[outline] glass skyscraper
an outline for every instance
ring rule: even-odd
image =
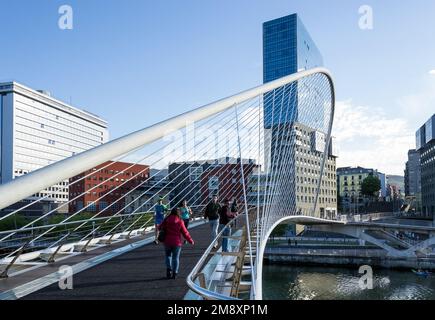
[[[326,158],[324,177],[315,212],[311,211],[316,200],[318,178],[321,170],[321,163],[324,156],[326,132],[317,131],[325,128],[325,116],[322,108],[326,108],[324,98],[311,89],[304,79],[264,95],[265,161],[267,171],[271,175],[279,174],[284,163],[291,173],[283,184],[273,189],[287,190],[282,196],[290,196],[293,206],[289,207],[290,214],[301,215],[309,215],[313,213],[317,216],[323,218],[335,216],[337,212],[336,193],[336,164],[335,155],[331,154]],[[263,23],[263,82],[265,83],[302,71],[323,66],[323,59],[317,47],[297,14],[294,14]],[[318,109],[313,113],[313,104]],[[308,107],[306,95],[310,97]]]
[[[323,66],[323,59],[317,47],[297,14],[294,14],[263,23],[263,54],[264,72],[263,77],[264,83],[266,83],[282,77],[296,72],[313,68]]]
[[[317,47],[297,14],[290,15],[263,23],[263,82],[266,83],[297,72],[318,67],[323,66],[323,59]],[[265,104],[265,115],[264,120],[265,128],[268,129],[273,125],[297,121],[298,117],[298,90],[293,85],[280,92],[275,92],[275,97],[271,97],[272,93],[267,94],[264,98]],[[290,112],[284,115],[280,114],[281,103],[273,103],[278,101],[282,101],[284,95],[284,105],[291,104]]]

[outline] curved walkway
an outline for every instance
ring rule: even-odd
[[[151,244],[139,248],[124,254],[84,271],[73,276],[73,290],[61,290],[57,283],[22,298],[30,300],[83,300],[90,299],[95,300],[128,299],[181,300],[189,290],[186,283],[186,277],[200,258],[210,243],[209,225],[202,225],[189,230],[195,242],[195,247],[187,243],[182,249],[179,275],[176,280],[166,280],[166,268],[164,264],[164,257],[163,246]]]

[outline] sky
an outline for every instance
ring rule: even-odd
[[[337,101],[334,131],[340,150],[338,166],[362,166],[374,168],[388,174],[403,174],[408,149],[415,148],[415,132],[435,111],[435,1],[423,0],[373,0],[302,0],[98,0],[0,0],[0,29],[2,33],[0,49],[0,81],[14,80],[35,89],[46,89],[55,97],[73,105],[99,115],[109,122],[110,136],[115,138],[262,83],[262,22],[289,14],[298,13],[322,53],[325,65],[333,74],[336,87]],[[74,13],[72,30],[62,30],[58,27],[59,7],[65,4],[70,5]],[[373,30],[362,30],[359,26],[360,14],[358,10],[363,5],[369,5],[373,10]]]

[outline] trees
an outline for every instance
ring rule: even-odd
[[[14,230],[22,227],[27,224],[29,220],[21,216],[14,215],[0,221],[0,231]]]
[[[379,178],[371,175],[369,176],[363,180],[361,187],[361,193],[371,199],[378,196],[378,194],[381,189],[381,182]]]

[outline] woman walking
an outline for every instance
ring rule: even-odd
[[[188,229],[191,215],[193,214],[191,209],[192,208],[188,207],[187,202],[186,200],[183,200],[180,205],[181,214],[181,218],[183,221],[186,228],[187,229]],[[184,244],[188,241],[184,240]]]
[[[157,244],[160,242],[158,240],[159,236],[159,227],[163,221],[164,220],[165,212],[169,210],[167,206],[163,204],[163,198],[160,197],[157,204],[155,205],[154,210],[155,210],[154,214],[155,234],[155,239],[154,243]]]
[[[185,226],[183,221],[180,216],[180,208],[173,208],[169,216],[163,221],[159,228],[164,235],[164,239],[162,239],[165,249],[165,259],[167,270],[167,278],[170,279],[170,278],[175,279],[178,273],[179,269],[179,262],[182,244],[182,237],[184,237],[187,241],[193,245],[194,242]]]
[[[181,214],[181,218],[183,221],[185,225],[186,229],[188,229],[189,224],[190,220],[190,216],[193,214],[191,208],[187,205],[187,201],[185,200],[184,199],[180,205]]]

